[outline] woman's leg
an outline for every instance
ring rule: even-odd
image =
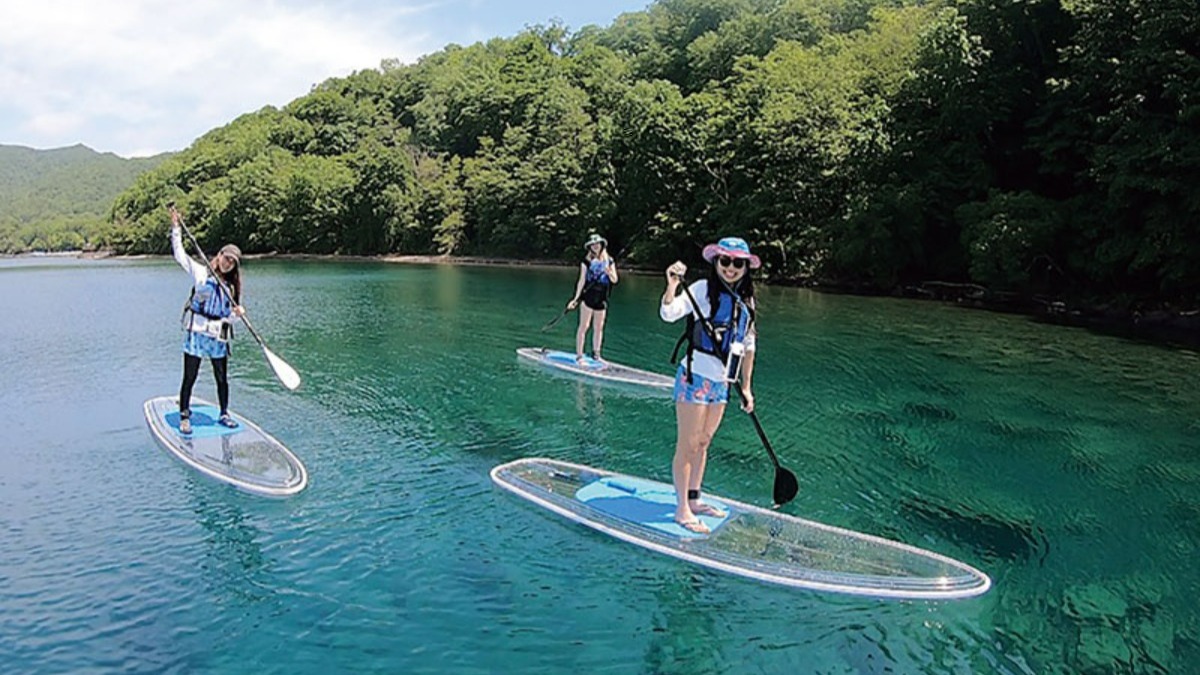
[[[603,338],[603,332],[607,313],[606,310],[595,310],[594,314],[592,334],[592,346],[593,358],[597,359],[601,359]]]
[[[677,430],[677,443],[672,465],[673,481],[677,496],[677,506],[674,518],[679,523],[696,532],[707,532],[708,528],[696,518],[689,505],[687,495],[692,477],[697,475],[697,465],[701,476],[703,471],[703,439],[711,406],[696,403],[676,402]]]
[[[229,395],[229,389],[227,371],[228,357],[222,357],[220,358],[211,358],[214,375],[216,382],[221,415],[228,413]]]
[[[576,337],[576,353],[577,359],[582,359],[585,337],[593,316],[594,311],[585,304],[579,304],[580,317]]]
[[[197,378],[202,358],[186,353],[183,353],[184,363],[183,377],[180,390],[179,399],[179,405],[181,417],[185,419],[190,418],[190,401],[194,385]]]
[[[689,509],[695,514],[700,515],[725,516],[723,511],[704,503],[699,496],[707,461],[708,450],[718,428],[721,423],[726,407],[726,403],[708,405],[708,414],[704,421],[704,426],[699,435],[700,446],[698,450],[699,459],[693,467],[693,472],[689,477],[687,490],[695,492],[697,496],[693,498],[689,495]]]

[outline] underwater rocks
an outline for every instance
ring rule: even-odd
[[[1067,635],[1074,635],[1074,639],[1065,646],[1078,672],[1086,675],[1106,673],[1177,673],[1173,659],[1176,634],[1174,618],[1162,604],[1165,599],[1172,597],[1172,584],[1168,578],[1146,574],[1111,583],[1090,583],[1071,586],[1063,593],[1059,619],[1065,626]]]

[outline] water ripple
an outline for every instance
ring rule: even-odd
[[[755,381],[759,416],[783,463],[797,473],[803,490],[783,511],[917,545],[974,563],[994,576],[994,590],[977,600],[955,603],[881,601],[790,591],[712,572],[624,544],[511,498],[492,487],[486,473],[497,462],[539,454],[666,480],[676,435],[671,402],[551,376],[516,360],[516,346],[573,347],[574,315],[544,334],[539,328],[559,313],[575,271],[257,261],[248,267],[256,327],[305,378],[298,392],[282,391],[251,341],[238,337],[232,371],[234,407],[261,423],[302,457],[311,474],[310,488],[290,500],[262,500],[190,473],[154,445],[141,420],[141,401],[178,388],[178,307],[186,291],[177,269],[163,260],[2,270],[30,293],[0,295],[0,313],[25,319],[0,324],[0,370],[22,386],[0,388],[0,409],[22,411],[5,422],[0,478],[0,659],[13,672],[660,672],[716,673],[1181,672],[1200,655],[1199,618],[1187,591],[1199,583],[1194,561],[1200,550],[1200,472],[1196,447],[1200,402],[1196,353],[1148,347],[1003,316],[890,299],[823,296],[799,289],[763,288],[761,351]],[[664,325],[654,312],[660,279],[628,275],[615,295],[605,353],[624,363],[661,371],[680,327]],[[714,442],[704,490],[760,504],[769,503],[773,468],[747,416],[731,409]],[[111,295],[140,311],[117,323],[102,321]],[[211,398],[212,382],[206,372],[196,391]]]

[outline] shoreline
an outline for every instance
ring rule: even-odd
[[[782,279],[767,285],[804,287],[823,293],[864,297],[889,297],[926,300],[957,305],[965,308],[1027,316],[1037,321],[1060,326],[1082,328],[1112,337],[1136,340],[1174,348],[1200,348],[1200,309],[1155,308],[1151,309],[1119,309],[1109,305],[1077,303],[1064,299],[996,292],[976,284],[931,281],[901,286],[889,291],[878,291],[800,279]],[[541,259],[527,260],[485,256],[413,255],[386,255],[360,256],[337,254],[266,253],[245,255],[248,260],[269,259],[350,262],[380,262],[392,264],[483,266],[518,268],[557,269],[573,267],[573,262]],[[0,256],[6,258],[76,258],[90,260],[114,259],[135,260],[156,257],[152,254],[119,255],[109,251],[64,251],[60,252],[30,252]],[[652,268],[631,266],[624,269],[636,274],[655,274]]]
[[[494,257],[477,256],[419,255],[364,255],[285,253],[243,254],[245,260],[307,260],[345,262],[382,262],[392,264],[415,264],[514,267],[558,268],[572,267],[575,263],[562,261],[537,259],[531,260],[510,259]],[[169,258],[170,254],[117,254],[110,251],[69,251],[65,252],[32,252],[3,255],[0,258],[40,258],[44,257],[75,258],[90,260],[112,259],[121,260],[134,260],[161,257]]]

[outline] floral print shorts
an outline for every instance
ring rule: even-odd
[[[729,390],[727,382],[711,380],[693,372],[691,380],[689,384],[686,364],[680,364],[674,381],[674,401],[704,405],[726,404],[728,400]]]

